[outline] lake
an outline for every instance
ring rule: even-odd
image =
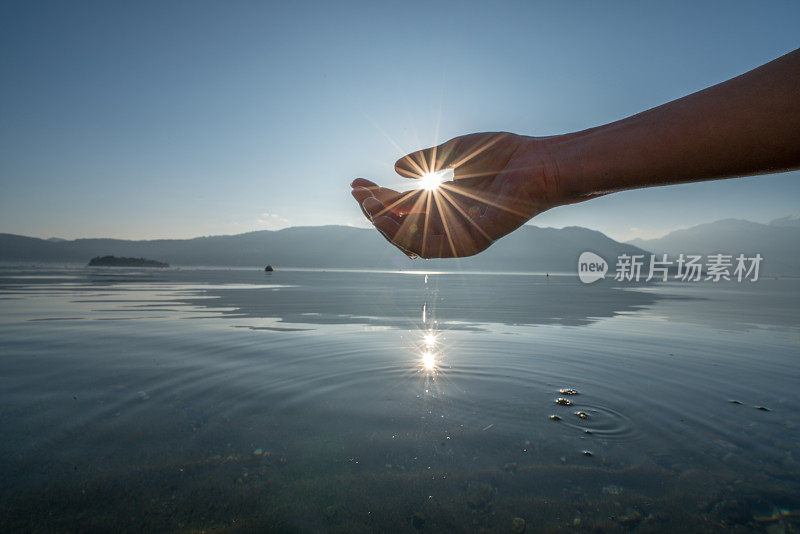
[[[461,531],[516,532],[714,532],[798,532],[800,523],[800,279],[762,279],[754,283],[580,283],[575,275],[376,272],[342,272],[317,270],[165,269],[7,267],[0,269],[0,529],[4,532],[197,531],[426,532]]]

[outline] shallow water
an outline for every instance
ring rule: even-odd
[[[401,531],[511,531],[514,517],[524,518],[528,531],[796,531],[800,526],[800,368],[800,279],[763,279],[755,283],[619,285],[607,280],[585,287],[573,276],[442,274],[395,273],[297,271],[3,268],[0,275],[0,531],[194,531],[198,530]],[[559,394],[561,388],[576,388],[578,395]]]

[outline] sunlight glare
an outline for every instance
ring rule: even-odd
[[[424,344],[428,347],[432,347],[435,345],[436,339],[436,335],[431,333],[432,334],[425,334],[423,338]]]
[[[424,351],[422,354],[422,364],[423,368],[427,371],[435,371],[435,356],[433,352],[429,351]]]
[[[435,172],[423,174],[418,180],[417,188],[429,191],[434,191],[444,182],[454,180],[454,171],[451,167],[447,169],[443,169]]]

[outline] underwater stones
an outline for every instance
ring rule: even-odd
[[[336,521],[339,519],[340,511],[340,506],[334,505],[328,505],[325,509],[324,513],[326,518],[330,521]]]
[[[712,516],[716,518],[719,522],[728,527],[735,525],[744,525],[751,521],[753,517],[750,508],[744,500],[740,499],[727,499],[716,504],[711,511]]]
[[[565,395],[576,395],[579,393],[576,389],[568,388],[561,388],[559,391],[560,394]]]
[[[642,521],[642,514],[637,510],[628,510],[625,514],[619,517],[618,520],[622,525],[630,527]]]
[[[560,397],[555,401],[556,404],[564,406],[569,406],[573,404],[571,400]]]
[[[466,490],[466,500],[470,508],[475,509],[484,509],[490,507],[495,495],[495,489],[490,484],[479,482],[470,482]]]
[[[525,531],[526,527],[526,523],[524,519],[520,517],[513,517],[511,525],[511,531],[516,534],[521,534]]]

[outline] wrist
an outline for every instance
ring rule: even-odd
[[[546,192],[547,200],[554,204],[570,203],[583,197],[597,193],[595,185],[596,181],[590,178],[588,164],[581,155],[584,148],[583,132],[578,132],[546,137],[527,137],[525,141],[526,160],[530,166],[540,170],[531,175],[531,179],[538,182],[536,189],[540,190],[540,194]]]

